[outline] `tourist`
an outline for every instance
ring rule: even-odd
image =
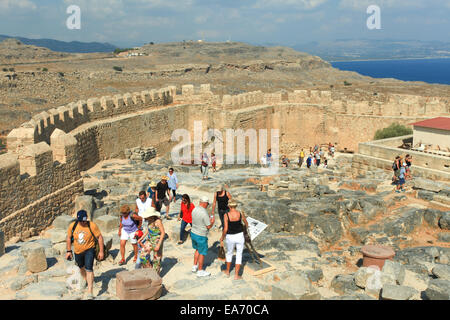
[[[140,191],[137,199],[136,200],[136,206],[135,211],[140,217],[143,212],[144,212],[150,207],[151,207],[153,202],[152,199],[153,198],[148,197],[146,192],[144,191]],[[140,227],[146,228],[145,222],[144,225]]]
[[[156,197],[156,189],[157,185],[156,182],[152,181],[151,181],[147,190],[148,196],[152,201],[152,205],[151,206],[153,207],[159,212],[161,208],[158,208],[156,207],[158,203],[157,204]],[[145,212],[145,211],[146,210],[142,211]]]
[[[215,192],[214,197],[212,208],[212,214],[214,215],[215,214],[216,202],[218,205],[218,212],[221,223],[221,224],[220,228],[223,229],[224,225],[224,216],[229,210],[228,202],[229,204],[229,202],[232,198],[231,194],[226,190],[225,185],[219,185],[216,190],[216,194]]]
[[[300,154],[298,161],[298,164],[301,169],[302,164],[303,165],[305,154],[304,155],[304,151],[302,148]]]
[[[88,292],[87,299],[93,299],[93,292],[94,274],[93,267],[94,265],[96,238],[98,242],[100,250],[97,258],[101,261],[104,259],[105,252],[104,251],[104,241],[101,233],[97,225],[93,222],[88,221],[87,217],[87,213],[84,209],[77,212],[77,220],[69,225],[67,231],[66,246],[67,250],[66,257],[67,260],[72,260],[73,256],[71,247],[73,242],[76,265],[80,268],[80,272],[82,276],[87,283],[88,287]]]
[[[181,206],[180,213],[178,217],[178,221],[182,220],[181,221],[180,234],[180,240],[178,241],[178,245],[180,245],[184,243],[185,235],[186,230],[185,232],[186,227],[188,224],[192,226],[192,211],[194,210],[195,206],[191,201],[189,195],[185,194],[182,197],[182,201]]]
[[[230,210],[225,216],[225,223],[221,238],[220,239],[221,247],[225,238],[226,242],[226,270],[224,271],[227,276],[230,276],[230,271],[233,253],[236,247],[235,274],[235,280],[243,279],[239,276],[239,272],[242,262],[242,253],[244,248],[245,242],[243,226],[242,222],[244,222],[247,229],[248,227],[248,223],[244,214],[236,210],[237,204],[236,202],[233,201],[229,203]]]
[[[212,168],[214,173],[217,172],[216,167],[216,156],[214,152],[211,153]]]
[[[335,150],[335,149],[334,145],[331,145],[330,149],[331,157],[334,158]]]
[[[412,157],[412,156],[408,154],[405,156],[406,168],[406,179],[409,180],[412,178],[411,173]]]
[[[213,227],[215,220],[214,215],[208,216],[207,208],[209,204],[209,199],[205,196],[201,198],[198,208],[197,206],[192,213],[192,222],[191,237],[192,245],[195,250],[194,257],[194,264],[192,268],[192,272],[197,274],[198,277],[206,277],[211,274],[203,269],[203,265],[205,257],[208,251],[208,237],[207,239],[208,231]]]
[[[170,211],[170,203],[172,199],[171,196],[170,190],[167,181],[170,179],[166,176],[161,177],[161,181],[157,184],[156,189],[156,193],[155,197],[157,200],[158,205],[156,206],[157,212],[161,212],[163,204],[166,208],[166,218],[167,220],[171,220],[169,213]]]
[[[406,175],[406,166],[407,166],[405,162],[402,162],[399,171],[397,188],[396,193],[404,192],[405,191],[404,187]]]
[[[201,166],[202,178],[203,180],[207,180],[208,178],[209,160],[209,159],[206,153],[203,153],[201,157]]]
[[[178,180],[173,168],[171,168],[169,169],[168,178],[169,176],[168,185],[169,189],[172,191],[173,197],[173,201],[175,204],[176,200],[176,191],[179,187]]]
[[[138,241],[142,241],[145,239],[148,243],[148,251],[147,253],[151,255],[151,263],[154,270],[159,274],[161,270],[161,264],[163,253],[163,243],[165,235],[165,230],[161,220],[161,214],[151,207],[145,211],[142,217],[147,220],[148,226],[143,235]]]
[[[393,179],[392,179],[394,184],[398,184],[400,170],[401,164],[400,166],[401,157],[397,155],[392,166],[394,173]]]
[[[266,160],[267,160],[268,167],[271,167],[273,159],[271,151],[271,149],[268,149],[266,156]]]
[[[328,160],[325,156],[324,158],[324,168],[327,168],[328,162]]]
[[[125,247],[128,240],[129,240],[133,247],[134,253],[134,257],[133,262],[136,263],[138,252],[137,242],[135,238],[135,232],[141,229],[143,217],[133,213],[128,205],[123,205],[120,210],[121,215],[120,220],[119,226],[119,230],[118,234],[120,238],[120,247],[121,259],[118,265],[122,265],[126,264],[125,257]],[[141,215],[144,213],[141,211]],[[144,194],[146,196],[145,191]]]
[[[321,156],[319,152],[316,152],[316,156],[315,157],[316,161],[315,165],[318,167],[320,166]]]
[[[261,166],[265,168],[266,166],[267,168],[267,161],[266,154],[263,154],[260,160],[261,162]]]
[[[283,154],[281,161],[282,159],[282,166],[287,168],[289,164],[289,159],[284,155]]]
[[[138,248],[138,257],[137,261],[135,265],[135,269],[146,268],[150,268],[151,266],[151,259],[150,254],[148,251],[148,243],[145,238],[143,238],[144,232],[143,234],[142,230],[138,230],[135,234],[135,238],[137,242]],[[141,237],[143,239],[140,241]]]
[[[309,155],[306,161],[307,167],[309,170],[312,164],[312,154],[309,154]]]

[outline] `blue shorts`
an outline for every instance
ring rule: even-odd
[[[405,184],[405,179],[404,178],[400,178],[399,181],[399,185],[401,186]]]
[[[80,269],[85,268],[85,270],[89,272],[93,272],[93,268],[95,253],[95,247],[93,247],[79,254],[75,254],[75,260],[76,264]]]
[[[195,234],[191,232],[191,235],[192,247],[199,252],[199,254],[206,256],[208,251],[208,238],[206,237],[200,236]]]

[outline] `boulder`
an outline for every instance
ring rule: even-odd
[[[66,230],[56,229],[50,229],[52,230],[48,230],[44,233],[48,236],[50,236],[50,240],[52,241],[52,244],[58,244],[56,243],[66,242],[67,235],[67,231]]]
[[[315,289],[306,275],[302,275],[298,274],[287,278],[277,283],[272,286],[272,300],[320,300],[320,295]]]
[[[322,269],[318,268],[315,269],[303,270],[310,280],[310,281],[315,282],[316,282],[322,279],[323,277],[323,273]]]
[[[139,269],[131,271],[123,271],[116,274],[116,293],[118,298],[122,300],[156,300],[161,296],[162,290],[162,278],[152,269],[147,268],[145,269]]]
[[[450,230],[450,211],[443,213],[442,217],[439,220],[439,226],[441,229]]]
[[[95,220],[95,222],[99,228],[103,235],[111,232],[118,232],[119,224],[119,220],[117,217],[104,215],[106,216],[102,216]]]
[[[428,201],[432,201],[434,197],[437,194],[434,192],[423,190],[419,190],[417,193],[417,198],[422,199]]]
[[[435,227],[439,227],[439,221],[442,216],[443,212],[438,210],[432,209],[426,209],[424,213],[424,219],[430,226]]]
[[[438,264],[437,265],[433,267],[432,272],[437,278],[445,280],[450,280],[450,265]]]
[[[386,260],[382,270],[383,273],[390,275],[394,278],[397,284],[402,285],[404,281],[405,275],[405,268],[402,264],[390,260]]]
[[[331,288],[333,288],[335,292],[339,293],[340,294],[351,294],[358,290],[358,286],[356,286],[353,275],[336,275],[333,279],[331,283]]]
[[[310,220],[313,227],[313,234],[318,238],[326,242],[331,243],[335,243],[340,240],[343,234],[342,226],[339,217],[333,214],[324,214],[320,215],[310,215]]]
[[[94,219],[92,214],[95,208],[94,199],[92,196],[86,195],[81,195],[83,196],[78,196],[75,200],[75,210],[74,208],[75,213],[79,211],[80,210],[85,210],[87,213],[89,221],[90,220]]]
[[[280,251],[289,251],[306,250],[316,254],[316,255],[320,255],[320,250],[316,241],[305,235],[293,236],[286,234],[279,235],[266,232],[262,232],[253,242],[255,249],[263,250],[267,250],[276,249]]]
[[[72,222],[76,220],[74,217],[67,215],[62,215],[55,218],[52,224],[55,230],[56,229],[62,230],[66,232]]]
[[[369,267],[362,267],[358,269],[358,270],[354,275],[355,284],[359,287],[364,289],[366,286],[367,281],[369,277],[373,275],[375,273],[376,269]]]
[[[44,246],[38,243],[28,243],[21,248],[21,252],[26,262],[26,266],[28,271],[35,273],[41,272],[46,270],[48,266]]]
[[[385,300],[409,300],[419,292],[413,288],[406,286],[394,285],[386,284],[383,288],[381,294],[382,299]]]
[[[38,276],[36,275],[31,275],[29,276],[20,276],[9,279],[8,284],[9,289],[13,290],[14,291],[18,291],[22,289],[24,287],[32,283],[34,283],[38,281]]]
[[[412,182],[413,182],[413,188],[415,189],[419,189],[436,192],[437,193],[448,188],[445,184],[435,181],[422,178],[414,178]]]
[[[428,287],[425,291],[425,296],[430,300],[450,300],[450,282],[449,280],[437,279],[432,279],[429,283]]]

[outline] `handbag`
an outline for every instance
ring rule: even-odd
[[[219,260],[225,260],[225,250],[223,246],[219,246],[218,257]]]
[[[106,246],[103,243],[103,248],[104,256],[102,260],[101,260],[98,258],[100,251],[100,245],[98,240],[93,233],[90,227],[90,223],[88,221],[88,227],[94,239],[95,245],[95,258],[97,261],[102,261],[106,258],[108,254]]]

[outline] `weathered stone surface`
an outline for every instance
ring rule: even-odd
[[[420,189],[417,193],[417,198],[429,201],[432,201],[434,196],[436,195],[436,193],[431,191],[421,190]]]
[[[443,213],[442,217],[439,220],[439,224],[440,228],[446,230],[450,230],[450,212],[448,211],[444,213]]]
[[[52,225],[54,228],[55,229],[64,230],[62,231],[67,231],[68,228],[71,223],[76,220],[72,216],[66,215],[62,215],[57,217],[56,217]]]
[[[45,253],[45,248],[41,245],[37,243],[29,243],[21,248],[22,255],[24,256],[26,263],[27,270],[31,272],[36,273],[44,271],[47,269],[47,261]]]
[[[405,268],[402,264],[390,260],[386,260],[382,270],[383,273],[390,275],[394,278],[397,283],[397,284],[402,285],[404,281],[405,275]]]
[[[450,280],[450,265],[438,264],[434,267],[433,266],[432,272],[437,278],[445,280]]]
[[[5,252],[5,246],[4,242],[5,242],[4,234],[0,229],[0,258]]]
[[[331,243],[335,243],[342,238],[343,232],[342,226],[338,216],[334,215],[326,214],[325,215],[313,216],[310,219],[313,226],[313,234],[320,239],[327,242]]]
[[[315,269],[305,270],[302,271],[308,276],[308,277],[312,282],[316,282],[322,279],[323,277],[323,273],[322,269],[318,268]]]
[[[310,281],[306,275],[293,275],[277,283],[272,286],[272,300],[320,300],[320,295],[313,287]]]
[[[273,234],[266,232],[262,232],[253,242],[256,249],[266,250],[275,249],[283,251],[307,250],[317,254],[318,255],[320,254],[320,250],[318,247],[318,243],[309,237],[304,235],[297,236],[285,235],[287,234],[279,235]]]
[[[430,300],[450,300],[450,282],[449,280],[437,279],[432,279],[429,283],[428,287],[425,292],[426,297]]]
[[[356,273],[354,275],[355,284],[359,287],[364,289],[366,286],[367,281],[369,277],[373,275],[377,269],[365,267],[360,267]]]
[[[356,286],[353,275],[336,275],[333,279],[331,283],[331,288],[335,291],[340,294],[350,294],[358,290],[358,286]]]
[[[64,294],[68,292],[65,282],[47,281],[42,281],[44,282],[33,283],[27,286],[22,290],[17,293],[27,296],[33,297],[34,299],[51,300],[55,300],[60,298]]]
[[[442,232],[438,234],[438,240],[444,242],[450,242],[450,232]]]
[[[9,289],[16,291],[20,290],[24,287],[32,283],[34,283],[38,281],[38,276],[36,275],[32,275],[30,276],[20,276],[10,279],[9,284]]]
[[[438,210],[432,209],[426,209],[424,213],[424,219],[430,226],[435,227],[439,227],[439,220],[442,216],[443,212]]]
[[[52,229],[47,231],[46,230],[46,235],[50,236],[50,240],[52,241],[52,245],[53,244],[64,242],[66,241],[67,233],[67,232],[65,229],[64,231],[60,229]]]
[[[106,234],[114,231],[118,232],[119,225],[119,221],[117,217],[111,216],[102,216],[95,220],[95,221],[101,232]]]
[[[87,213],[89,221],[90,220],[92,220],[93,216],[92,214],[95,208],[95,203],[94,205],[93,197],[88,195],[81,195],[83,196],[78,196],[75,200],[75,213],[79,211],[80,210],[85,210]]]
[[[345,295],[333,297],[328,299],[329,300],[376,300],[375,298],[365,294],[355,293],[357,294],[351,295]]]
[[[117,274],[116,279],[116,293],[118,298],[122,300],[156,300],[161,296],[162,290],[162,278],[152,269],[146,269],[139,269],[131,271],[123,271]]]
[[[419,189],[431,191],[436,192],[436,193],[446,189],[447,187],[445,184],[430,180],[422,178],[414,178],[412,182],[413,182],[413,188],[415,189]]]
[[[415,295],[418,293],[416,289],[406,286],[394,285],[386,284],[383,288],[381,294],[382,299],[385,300],[409,300]]]

